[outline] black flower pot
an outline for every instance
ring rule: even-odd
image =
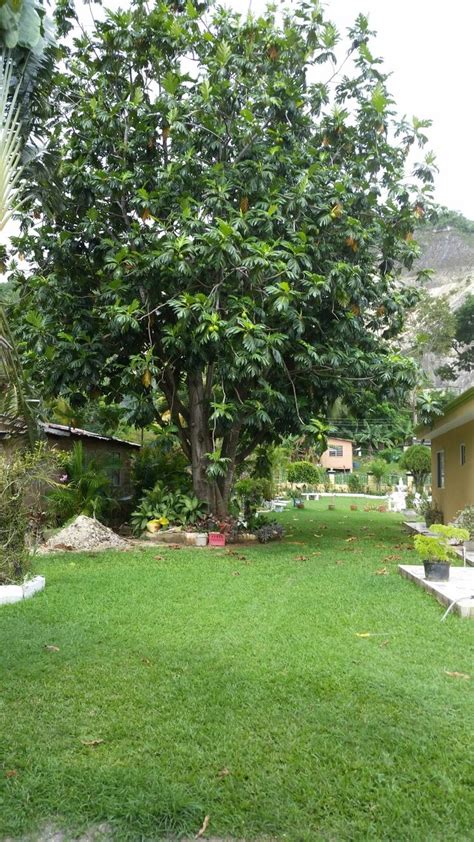
[[[424,561],[425,579],[429,581],[435,581],[440,582],[445,581],[449,581],[449,574],[450,566],[449,562],[429,561]]]

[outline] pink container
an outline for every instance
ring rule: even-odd
[[[212,546],[219,547],[225,546],[225,536],[223,533],[215,532],[208,532],[208,546]]]

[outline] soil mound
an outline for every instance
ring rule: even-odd
[[[106,549],[124,549],[128,547],[129,543],[100,522],[81,514],[74,521],[47,540],[39,550],[43,553],[54,551],[82,551]]]

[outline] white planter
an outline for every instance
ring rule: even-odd
[[[45,578],[42,576],[37,576],[32,579],[26,581],[21,585],[6,585],[0,586],[0,605],[12,604],[31,597],[36,593],[44,589],[45,587]]]
[[[208,537],[207,533],[195,533],[195,545],[199,547],[204,547],[206,546],[208,541]]]

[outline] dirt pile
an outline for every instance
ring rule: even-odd
[[[100,522],[81,514],[71,523],[46,541],[38,551],[44,553],[55,551],[84,551],[106,549],[124,549],[128,547],[129,543]]]

